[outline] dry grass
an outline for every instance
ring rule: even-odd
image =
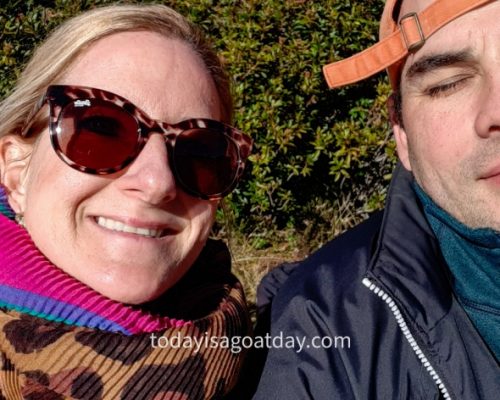
[[[252,310],[255,306],[257,286],[265,275],[273,268],[283,263],[302,259],[306,254],[288,242],[275,243],[273,246],[263,249],[256,249],[248,242],[238,240],[237,243],[231,243],[231,249],[233,260],[233,271],[242,283],[249,304]]]

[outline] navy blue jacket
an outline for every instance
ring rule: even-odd
[[[272,271],[261,285],[260,296],[272,300],[271,335],[307,337],[309,345],[313,337],[350,337],[350,348],[339,346],[327,349],[308,347],[299,352],[295,349],[270,348],[255,399],[261,400],[280,399],[447,399],[500,399],[500,368],[498,362],[473,325],[454,294],[450,283],[452,278],[439,250],[438,244],[411,187],[412,175],[399,166],[394,173],[384,213],[380,213],[329,243],[295,267],[288,266]]]

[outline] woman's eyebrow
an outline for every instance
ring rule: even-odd
[[[440,53],[427,55],[414,62],[409,68],[405,74],[406,78],[410,80],[437,69],[450,66],[457,64],[470,63],[473,61],[473,56],[471,50],[460,50],[462,51]]]

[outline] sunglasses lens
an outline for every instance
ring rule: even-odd
[[[180,134],[176,141],[173,155],[176,172],[178,178],[185,188],[192,192],[206,196],[212,196],[222,194],[231,187],[235,180],[238,167],[238,149],[236,143],[229,137],[222,132],[214,129],[189,129]]]
[[[139,139],[138,125],[134,117],[120,107],[104,100],[95,99],[76,100],[65,107],[61,112],[56,130],[58,144],[63,154],[71,161],[79,166],[98,171],[106,171],[119,170],[126,162],[134,156],[137,150]]]

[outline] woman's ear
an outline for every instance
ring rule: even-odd
[[[411,171],[411,167],[409,154],[408,141],[407,135],[401,120],[401,116],[400,105],[396,104],[398,100],[395,98],[396,94],[392,94],[389,98],[387,103],[389,111],[389,115],[392,128],[396,143],[398,156],[400,160],[403,165],[407,170]]]
[[[25,139],[18,135],[10,134],[0,138],[0,182],[4,187],[6,191],[8,200],[11,207],[16,213],[24,213],[25,207],[25,183],[30,159],[33,148],[33,142]]]

